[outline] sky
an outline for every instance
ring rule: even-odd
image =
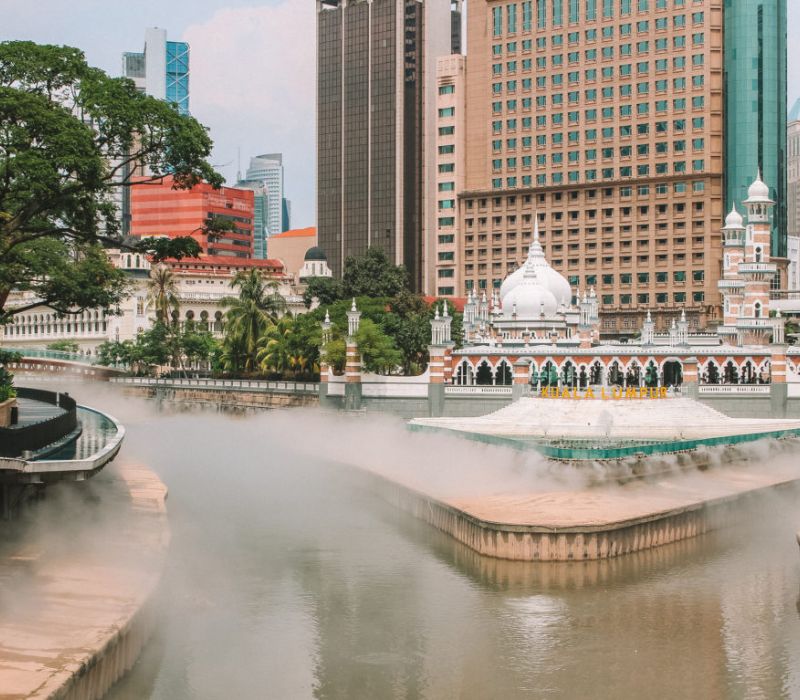
[[[115,76],[120,74],[122,51],[142,51],[146,26],[165,27],[169,39],[187,41],[191,44],[190,108],[193,115],[209,128],[215,144],[212,162],[231,184],[236,178],[238,152],[243,172],[251,155],[282,151],[285,165],[285,194],[292,202],[292,227],[315,225],[315,2],[309,0],[23,0],[0,0],[0,40],[21,39],[80,47],[90,63]],[[800,96],[800,1],[791,0],[788,11],[788,105]]]

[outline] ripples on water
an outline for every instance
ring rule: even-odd
[[[305,411],[294,412],[291,430],[276,412],[234,416],[194,409],[187,413],[88,384],[72,390],[79,400],[116,415],[128,428],[124,454],[150,464],[170,487],[169,507],[173,538],[159,627],[153,641],[129,677],[111,693],[112,700],[204,698],[761,698],[800,697],[800,556],[793,536],[800,523],[795,492],[774,495],[754,506],[742,526],[614,560],[565,564],[514,563],[482,558],[441,533],[377,500],[323,459],[304,457],[298,447],[317,441],[319,416]],[[432,454],[431,469],[449,456]],[[370,441],[370,422],[363,420],[364,440]]]

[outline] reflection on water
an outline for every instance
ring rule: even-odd
[[[203,698],[800,698],[800,617],[796,608],[800,586],[800,558],[794,536],[799,520],[795,494],[789,491],[759,502],[740,527],[605,562],[527,563],[488,560],[340,478],[334,465],[298,455],[298,443],[315,440],[314,415],[298,411],[296,432],[274,427],[276,413],[233,418],[213,412],[185,414],[89,385],[73,389],[74,395],[119,417],[129,430],[124,452],[153,466],[167,483],[173,538],[158,634],[129,677],[111,691],[112,700]]]
[[[81,434],[74,440],[66,444],[57,450],[42,456],[41,460],[79,460],[86,459],[100,452],[117,433],[116,424],[104,415],[95,411],[78,407],[78,419],[81,429]]]

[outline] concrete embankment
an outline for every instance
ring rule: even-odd
[[[641,551],[693,537],[738,522],[743,506],[778,490],[800,488],[800,466],[789,460],[784,464],[718,467],[707,472],[677,473],[654,482],[635,480],[625,484],[571,491],[492,493],[455,498],[429,493],[417,483],[405,482],[395,474],[388,476],[369,470],[365,472],[372,488],[388,501],[450,535],[481,555],[517,561],[571,561],[605,559]]]
[[[309,394],[275,393],[258,391],[225,390],[171,387],[138,387],[126,386],[124,391],[134,395],[163,400],[209,405],[213,405],[226,408],[276,408],[314,406],[320,404],[317,395]]]
[[[102,477],[76,486],[93,488],[88,502],[86,492],[71,491],[61,503],[39,503],[32,522],[5,542],[0,563],[0,698],[62,698],[68,700],[95,700],[103,697],[112,685],[133,666],[149,637],[155,622],[154,598],[164,568],[170,535],[166,514],[166,487],[152,471],[140,465],[111,466]],[[62,511],[54,518],[52,510]]]

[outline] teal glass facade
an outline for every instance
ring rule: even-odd
[[[166,101],[176,104],[180,113],[185,115],[189,115],[189,44],[184,42],[178,42],[166,41]]]
[[[747,196],[747,189],[754,179],[759,167],[777,205],[774,210],[772,242],[772,255],[785,257],[787,253],[787,175],[786,168],[787,102],[787,47],[786,38],[787,16],[787,0],[724,0],[725,186],[727,212],[735,201],[737,207]]]

